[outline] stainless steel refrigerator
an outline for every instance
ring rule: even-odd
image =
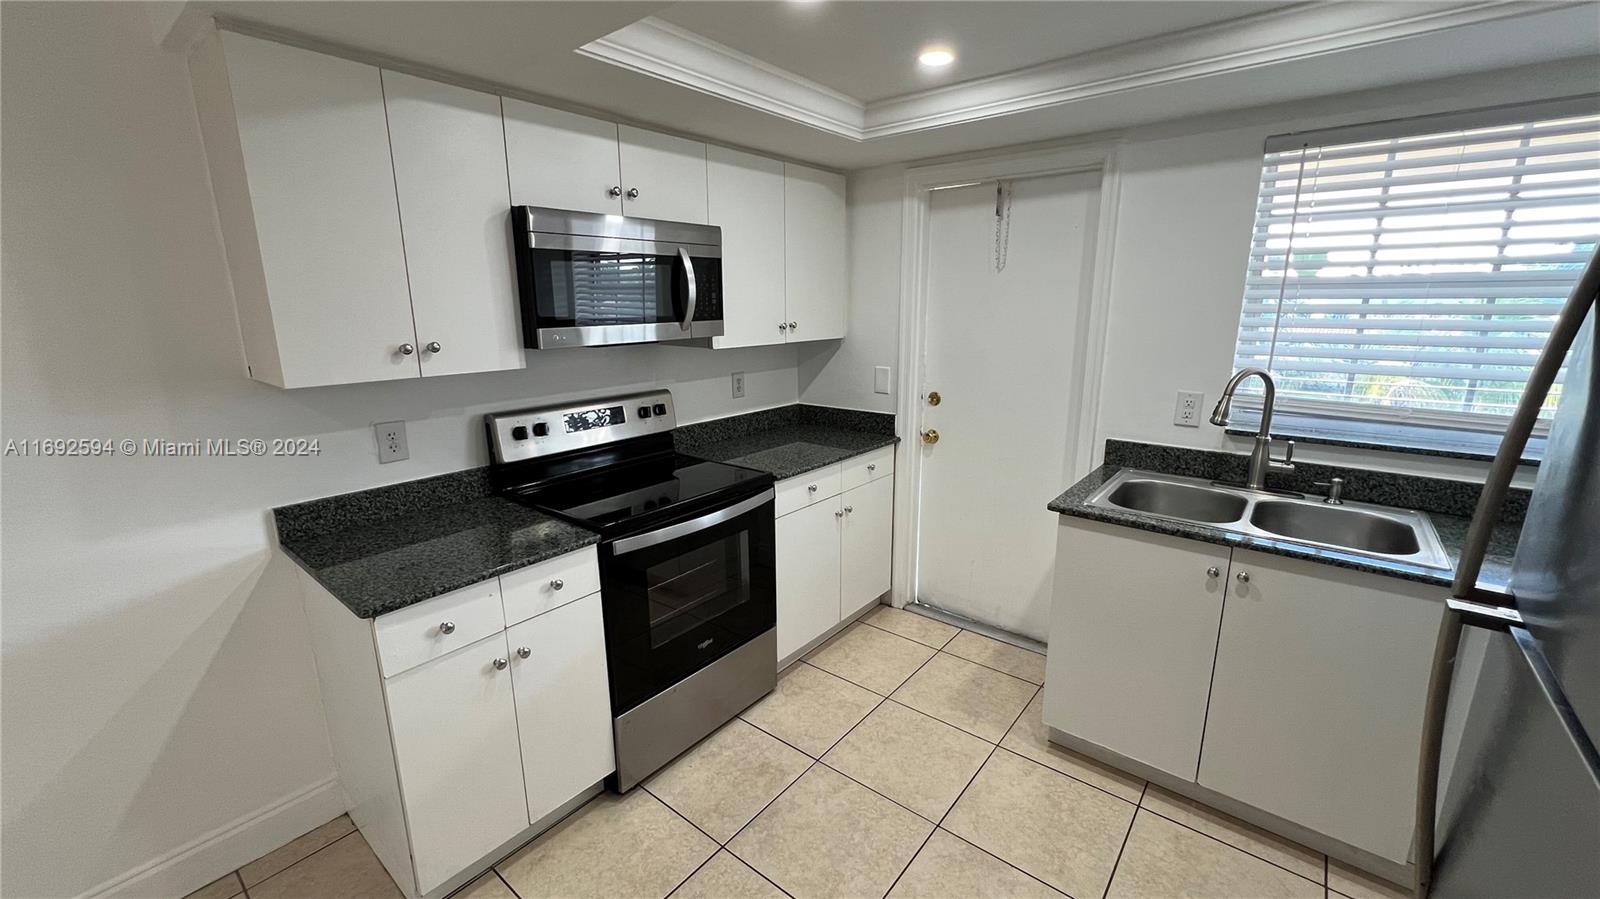
[[[1454,899],[1576,899],[1600,896],[1600,761],[1592,738],[1600,735],[1600,369],[1595,291],[1600,274],[1599,255],[1588,266],[1556,327],[1530,393],[1547,386],[1564,357],[1563,390],[1517,549],[1508,597],[1475,589],[1483,540],[1469,540],[1436,657],[1419,781],[1419,847],[1432,845],[1434,853],[1418,864],[1417,894]],[[1523,421],[1513,421],[1473,528],[1485,536],[1525,438],[1543,392],[1530,396]]]

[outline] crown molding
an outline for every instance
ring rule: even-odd
[[[647,17],[577,49],[576,53],[857,141],[861,140],[866,108],[861,101],[654,17]]]
[[[654,17],[642,19],[576,50],[583,55],[855,141],[865,141],[1042,109],[1139,90],[1251,70],[1414,38],[1460,27],[1584,5],[1578,2],[1530,3],[1507,0],[1484,0],[1442,6],[1401,3],[1307,3],[1233,20],[1193,28],[998,75],[867,103]]]

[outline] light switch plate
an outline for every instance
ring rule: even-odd
[[[1191,427],[1199,427],[1204,394],[1198,391],[1178,391],[1173,423],[1178,426]]]
[[[874,391],[878,394],[890,394],[890,368],[887,366],[876,366],[874,369]]]
[[[741,371],[731,373],[731,392],[732,398],[743,398],[745,395],[745,373]]]
[[[392,421],[375,424],[374,429],[378,447],[378,460],[381,464],[409,459],[405,421]]]

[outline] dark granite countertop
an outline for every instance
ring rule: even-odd
[[[279,541],[286,553],[360,618],[372,618],[598,542],[598,535],[507,500],[489,495],[422,509],[322,534],[297,533],[294,529]]]
[[[816,406],[794,405],[680,427],[674,432],[678,451],[701,458],[758,469],[772,474],[780,480],[815,470],[872,450],[897,443],[893,415]]]
[[[1453,580],[1454,570],[1446,571],[1290,542],[1267,539],[1203,525],[1127,511],[1098,508],[1086,504],[1096,491],[1125,466],[1106,464],[1096,469],[1047,504],[1050,512],[1223,545],[1234,546],[1356,570],[1448,587]],[[1520,521],[1498,525],[1493,534],[1479,578],[1480,588],[1505,591],[1521,527]],[[1468,531],[1469,518],[1430,510],[1428,514],[1452,563],[1457,562]]]

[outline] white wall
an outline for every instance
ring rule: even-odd
[[[1600,65],[1592,58],[1164,124],[1099,138],[1118,142],[1121,179],[1111,284],[1111,303],[1101,404],[1095,435],[1097,453],[1109,436],[1207,448],[1245,449],[1245,442],[1208,425],[1188,429],[1171,424],[1177,389],[1203,390],[1213,402],[1230,372],[1263,141],[1266,136],[1290,131],[1593,92]],[[803,401],[893,410],[893,397],[871,396],[871,365],[894,359],[900,286],[901,195],[905,166],[889,166],[850,174],[849,185],[852,316],[850,337],[835,351],[801,356]],[[1399,454],[1302,446],[1302,458],[1462,477],[1480,477],[1486,465]],[[875,328],[855,328],[858,320]]]
[[[184,59],[158,50],[139,4],[5,4],[3,11],[3,333],[0,438],[278,436],[319,437],[323,454],[313,459],[5,458],[3,465],[3,765],[0,870],[6,897],[76,896],[295,794],[312,791],[258,828],[167,870],[215,876],[342,810],[328,783],[333,771],[297,587],[289,564],[273,554],[268,509],[284,503],[485,464],[480,414],[573,394],[661,385],[672,388],[685,421],[797,400],[796,348],[720,351],[648,347],[534,353],[527,371],[284,392],[246,379]],[[411,460],[379,467],[369,425],[394,418],[408,421]],[[159,871],[141,884],[144,894],[180,894],[200,883],[163,880]],[[746,371],[746,399],[728,400],[731,370]]]

